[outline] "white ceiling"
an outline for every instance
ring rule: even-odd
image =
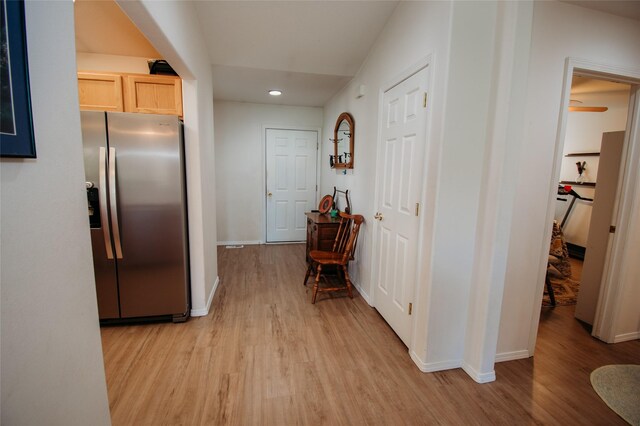
[[[213,72],[214,99],[223,100],[308,106],[322,106],[336,93],[347,84],[360,68],[373,44],[397,5],[399,1],[339,1],[317,0],[285,1],[239,1],[195,1]],[[112,0],[103,1],[75,0],[77,50],[81,52],[156,58],[160,55]],[[562,0],[573,4],[640,20],[640,1]],[[592,85],[574,88],[583,91],[608,91],[602,87],[596,88]],[[282,90],[284,95],[278,97],[267,96],[267,90],[275,88]]]
[[[214,98],[218,100],[227,100],[262,103],[303,106],[321,106],[350,81],[350,76],[305,73],[297,72],[217,65],[213,67]],[[271,89],[278,89],[284,93],[277,97],[270,96],[267,92]]]
[[[211,1],[195,3],[213,67],[214,99],[310,106],[322,106],[356,74],[374,42],[397,5],[397,1]],[[283,95],[276,98],[266,95],[267,90],[274,88],[282,90]]]
[[[302,1],[203,1],[195,2],[213,70],[214,99],[223,100],[307,106],[322,106],[336,93],[347,84],[360,68],[374,42],[399,1],[342,1],[306,0]],[[130,21],[113,0],[101,1],[75,0],[76,24],[76,47],[79,52],[158,58],[159,54]],[[283,95],[278,97],[268,96],[267,91],[274,88],[282,89]]]

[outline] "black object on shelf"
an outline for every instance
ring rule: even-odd
[[[567,242],[567,247],[569,254],[570,257],[579,259],[584,260],[585,255],[586,251],[586,248],[581,246],[577,245]]]
[[[166,60],[155,60],[148,63],[149,64],[150,74],[179,76],[178,75],[169,64]]]
[[[569,153],[565,155],[565,157],[569,157],[588,156],[600,156],[600,152],[586,152],[582,153]]]
[[[561,181],[558,183],[565,185],[570,185],[591,187],[595,187],[596,186],[596,182],[586,182],[566,181]]]
[[[349,190],[344,190],[346,191],[339,190],[334,186],[333,198],[334,202],[333,206],[334,210],[336,206],[335,200],[338,198],[336,198],[339,193],[344,194],[344,195],[346,202],[346,207],[345,205],[344,210],[347,214],[351,214],[351,207],[349,195]]]

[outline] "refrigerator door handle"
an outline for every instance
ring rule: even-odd
[[[117,260],[123,258],[121,243],[118,214],[117,194],[116,187],[116,149],[111,147],[109,149],[109,189],[110,195],[111,217],[113,228],[113,232],[116,255]]]
[[[108,260],[114,258],[110,234],[111,234],[107,211],[107,198],[106,155],[106,149],[100,146],[99,151],[99,200],[101,220],[101,224],[103,231],[106,252]]]

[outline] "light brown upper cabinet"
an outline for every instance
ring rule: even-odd
[[[162,114],[168,114],[182,116],[182,94],[181,79],[178,77],[150,75],[127,75],[123,77],[126,79],[124,92],[125,96],[125,111],[141,113]]]
[[[78,86],[80,109],[85,110],[114,111],[124,112],[122,78],[120,75],[112,74],[84,72],[78,72]]]
[[[183,115],[181,78],[172,76],[116,73],[83,72],[78,72],[78,85],[80,106],[82,110],[118,111],[154,114]]]

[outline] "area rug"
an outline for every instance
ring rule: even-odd
[[[593,388],[603,401],[617,414],[633,426],[640,426],[640,365],[607,365],[594,370],[591,374],[590,378]]]
[[[556,306],[565,306],[574,305],[577,303],[577,299],[580,283],[581,282],[568,278],[564,278],[552,276],[550,278],[554,293],[556,304]],[[549,297],[545,290],[542,303],[542,306],[550,307],[551,305]]]

